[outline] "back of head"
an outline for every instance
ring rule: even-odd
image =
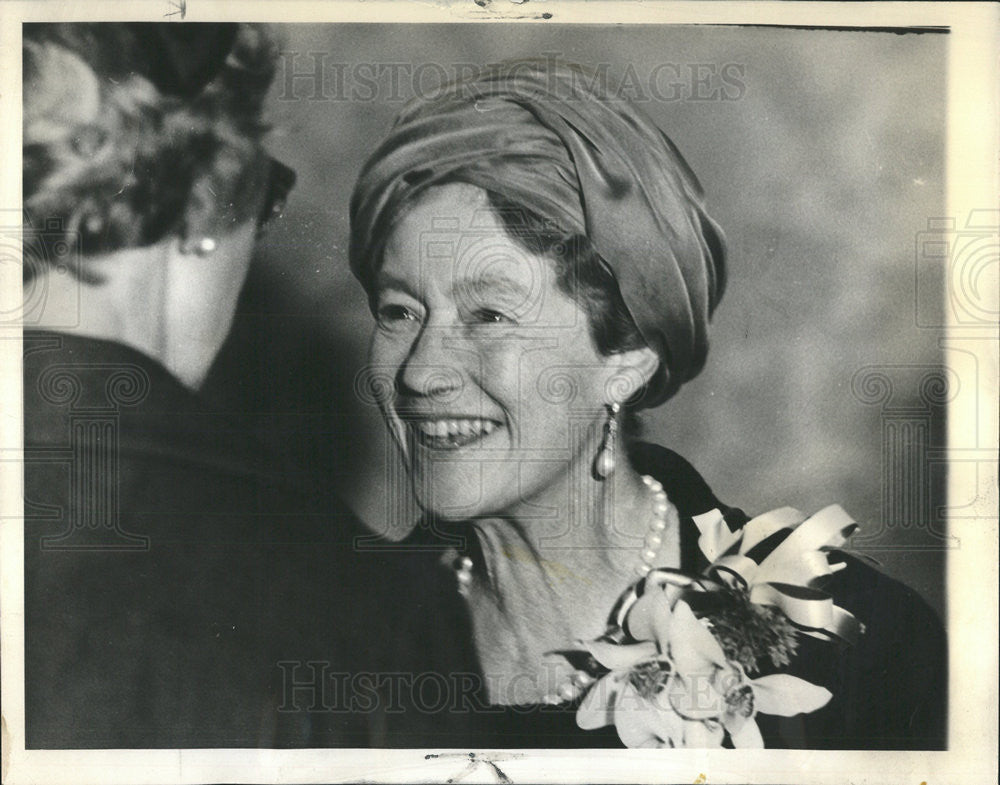
[[[154,244],[170,234],[181,233],[195,216],[219,226],[247,221],[258,207],[263,154],[262,104],[275,71],[276,49],[264,28],[236,24],[63,23],[25,25],[23,37],[24,91],[23,138],[25,223],[34,242],[62,242],[83,257]],[[25,279],[39,273],[47,253],[25,248]]]

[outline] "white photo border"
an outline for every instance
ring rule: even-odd
[[[704,782],[924,783],[997,781],[997,486],[995,461],[986,485],[962,461],[949,468],[948,500],[978,499],[948,531],[962,543],[948,554],[946,588],[950,668],[948,752],[872,752],[652,750],[521,751],[417,750],[103,750],[45,751],[24,749],[23,574],[21,351],[19,335],[0,331],[0,629],[2,653],[3,781],[8,783],[323,782],[357,781],[380,782],[446,781],[470,769],[461,781],[497,781],[499,769],[512,782]],[[661,24],[764,24],[788,26],[891,27],[949,27],[947,159],[947,215],[962,216],[997,205],[1000,179],[998,110],[1000,7],[990,3],[628,2],[537,0],[522,3],[494,0],[484,8],[469,0],[430,3],[233,0],[152,0],[126,4],[85,0],[0,2],[0,204],[21,210],[21,22],[33,21],[177,21],[183,15],[187,21],[362,22]],[[998,366],[995,331],[984,341],[982,327],[973,334],[952,323],[944,340],[945,361],[971,351],[979,358],[977,406],[948,407],[949,446],[960,444],[970,429],[977,434],[975,461],[996,455]],[[0,266],[0,314],[20,304],[21,277],[12,265]]]

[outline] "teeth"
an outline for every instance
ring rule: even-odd
[[[463,418],[463,419],[419,420],[412,424],[420,433],[428,437],[437,438],[478,437],[492,433],[496,427],[496,423],[488,420]]]

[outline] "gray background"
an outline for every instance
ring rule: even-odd
[[[402,493],[378,414],[355,393],[354,378],[364,363],[371,323],[362,291],[347,271],[348,202],[357,172],[407,97],[440,82],[439,64],[451,75],[457,65],[552,53],[635,80],[646,111],[673,139],[704,183],[711,211],[727,231],[730,283],[711,330],[712,345],[706,370],[664,407],[646,416],[645,436],[688,457],[722,499],[754,514],[787,504],[809,512],[836,501],[846,508],[870,533],[853,544],[883,563],[885,570],[920,590],[940,612],[943,607],[943,566],[947,543],[939,537],[944,471],[928,454],[944,442],[944,411],[921,384],[941,364],[940,330],[918,326],[916,290],[942,286],[917,260],[918,238],[929,220],[943,215],[946,35],[719,27],[560,26],[542,25],[320,25],[283,27],[284,68],[312,72],[311,52],[327,53],[323,81],[280,73],[271,95],[272,153],[298,171],[299,181],[282,219],[264,240],[243,296],[236,325],[207,386],[224,406],[253,415],[262,439],[301,474],[311,493],[340,492],[377,532],[407,516],[392,501]],[[659,92],[652,96],[649,83],[660,63]],[[696,85],[695,69],[709,81]]]

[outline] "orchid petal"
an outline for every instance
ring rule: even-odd
[[[656,568],[647,574],[643,582],[643,594],[656,590],[663,592],[671,605],[685,591],[699,582],[698,578],[671,568]]]
[[[700,749],[716,748],[720,747],[724,738],[724,731],[722,725],[718,723],[712,723],[685,721],[684,726],[684,747]]]
[[[592,685],[579,706],[576,716],[577,726],[584,730],[592,730],[614,723],[614,711],[615,699],[623,684],[624,679],[621,674],[612,673],[605,676]]]
[[[686,721],[668,707],[657,709],[653,718],[655,732],[663,744],[661,745],[675,748],[684,746],[684,740]]]
[[[658,747],[663,746],[656,731],[656,715],[659,711],[642,697],[631,683],[625,683],[614,710],[614,723],[620,739],[627,748]]]
[[[688,604],[679,600],[674,607],[672,621],[668,633],[668,644],[670,655],[678,671],[684,674],[702,674],[706,677],[711,676],[715,667],[723,668],[727,665],[723,650],[710,631],[696,617]]]
[[[627,670],[639,663],[657,657],[657,646],[649,640],[634,644],[617,644],[606,641],[596,640],[582,643],[583,647],[603,666],[613,671],[618,670]]]
[[[657,588],[646,593],[635,602],[625,619],[625,627],[628,633],[635,639],[641,641],[666,641],[671,621],[671,611],[669,601],[662,590]]]
[[[735,748],[760,749],[764,748],[764,741],[756,721],[752,719],[748,719],[739,723],[733,723],[734,727],[728,722],[726,724],[726,729],[729,733],[732,743]]]
[[[715,687],[712,679],[699,674],[689,677],[673,674],[664,688],[670,706],[681,718],[698,721],[720,717],[727,708],[724,698]]]
[[[826,705],[832,697],[832,693],[825,688],[788,674],[776,674],[755,679],[750,683],[754,692],[754,704],[757,711],[767,714],[782,716],[793,716],[800,713],[810,713]]]

